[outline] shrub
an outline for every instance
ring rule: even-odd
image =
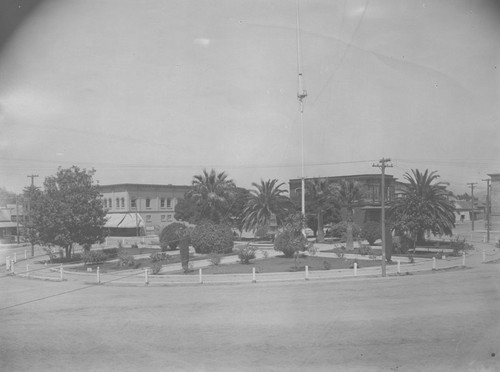
[[[354,268],[354,264],[356,264],[356,267],[359,269],[361,267],[357,259],[355,257],[355,259],[351,261],[350,268],[352,269]]]
[[[359,249],[359,254],[362,255],[370,255],[372,254],[372,250],[370,246],[365,245],[361,245]]]
[[[251,260],[256,258],[256,249],[248,244],[247,245],[241,248],[239,248],[238,256],[242,264],[249,264]]]
[[[131,246],[132,249],[138,249],[139,248],[137,243],[133,243]]]
[[[106,249],[102,249],[102,252],[107,255],[108,259],[111,258],[116,258],[118,255],[118,248],[104,248]]]
[[[211,265],[217,266],[219,265],[221,261],[221,255],[215,252],[211,252],[213,253],[210,253],[209,261],[213,264]]]
[[[126,254],[123,254],[119,256],[119,266],[122,267],[132,267],[135,265],[135,261],[134,256]]]
[[[216,224],[209,222],[205,222],[195,227],[191,234],[191,242],[197,254],[207,254],[212,253],[224,254],[232,252],[234,243],[232,231],[228,225],[220,224]]]
[[[381,228],[381,224],[377,222],[371,221],[370,222],[366,222],[363,226],[361,230],[360,237],[363,239],[367,240],[370,245],[374,245],[376,240],[383,238],[382,237]]]
[[[303,251],[305,250],[308,244],[307,239],[303,235],[292,230],[284,230],[278,234],[274,242],[274,249],[283,253],[285,257],[292,258],[296,252]]]
[[[82,253],[82,259],[85,265],[86,264],[95,264],[102,263],[106,261],[108,257],[104,252],[100,251],[86,251]]]
[[[175,250],[179,244],[181,231],[186,228],[184,224],[178,222],[174,222],[166,226],[162,231],[160,235],[160,244],[162,251],[167,251],[168,249]]]
[[[164,261],[168,262],[170,258],[169,257],[165,252],[159,252],[157,253],[152,253],[150,256],[151,261],[154,262],[160,262]]]
[[[329,270],[331,269],[331,265],[328,261],[324,260],[323,262],[323,266],[325,270]]]
[[[465,238],[461,240],[458,236],[456,239],[450,241],[450,246],[453,250],[452,256],[456,256],[460,255],[462,252],[473,249],[473,245],[470,244],[466,242]]]
[[[345,240],[346,239],[347,231],[347,221],[343,221],[338,223],[331,228],[331,235],[334,237],[340,238]],[[353,223],[352,225],[352,229],[353,237],[354,239],[358,238],[361,232],[360,228],[357,224]]]
[[[152,262],[151,266],[150,266],[152,274],[154,275],[158,274],[161,270],[162,266],[162,262],[160,261],[155,261],[153,262]]]

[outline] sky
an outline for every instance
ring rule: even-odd
[[[297,49],[297,1],[270,0],[44,0],[26,10],[34,1],[9,0],[9,19],[20,19],[9,28],[0,28],[0,186],[18,193],[31,182],[27,175],[36,174],[35,185],[41,186],[44,178],[73,165],[96,170],[95,179],[101,184],[121,183],[190,184],[193,176],[205,169],[223,171],[241,187],[250,188],[252,183],[275,178],[287,184],[291,178],[381,173],[373,164],[388,157],[394,166],[385,170],[399,179],[412,169],[436,171],[455,193],[471,192],[468,183],[475,183],[475,193],[485,192],[487,173],[500,173],[500,44],[500,2],[495,0],[443,0],[439,1],[393,0],[299,0],[301,53]],[[302,116],[297,98],[299,58],[302,62],[303,80],[307,95]]]

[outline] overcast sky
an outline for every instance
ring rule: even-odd
[[[297,94],[296,2],[281,0],[178,0],[47,0],[36,6],[5,40],[0,52],[0,186],[19,193],[30,181],[27,174],[41,175],[34,183],[41,185],[45,176],[55,174],[58,166],[94,168],[100,184],[123,183],[191,184],[192,176],[205,168],[226,171],[239,186],[248,187],[261,179],[276,178],[282,182],[301,177],[301,124]],[[486,173],[500,173],[500,6],[496,0],[442,0],[438,1],[394,0],[300,0],[303,70],[307,93],[303,118],[305,177],[381,172],[371,165],[383,157],[390,157],[394,166],[386,171],[399,178],[412,168],[435,170],[459,193],[470,191],[466,183],[478,181],[477,191],[485,190]]]

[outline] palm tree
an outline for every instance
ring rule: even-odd
[[[452,230],[455,224],[454,204],[448,199],[449,193],[444,182],[435,182],[439,176],[435,171],[429,173],[428,169],[423,173],[418,170],[412,170],[412,174],[407,172],[404,177],[408,183],[403,193],[403,197],[395,201],[390,209],[390,216],[395,230],[400,233],[407,233],[413,241],[414,249],[417,242],[423,241],[426,232],[431,232],[436,235],[452,235]]]
[[[205,169],[201,175],[193,176],[191,196],[199,208],[200,212],[202,218],[211,220],[212,222],[219,223],[228,219],[235,186],[234,182],[230,180],[225,172],[217,173],[213,168],[209,173]]]
[[[323,178],[315,179],[306,181],[306,192],[305,196],[306,202],[306,207],[309,211],[313,212],[317,219],[317,237],[319,242],[324,241],[324,233],[323,229],[324,223],[324,216],[327,211],[332,209],[336,201],[336,191],[329,180]]]
[[[276,216],[276,221],[278,225],[282,225],[284,219],[291,205],[290,199],[284,195],[287,191],[282,189],[283,183],[277,185],[278,179],[264,181],[262,179],[260,184],[252,183],[254,190],[250,190],[250,195],[243,213],[244,215],[244,229],[255,231],[257,228],[269,225],[271,221],[272,215]]]
[[[337,195],[341,204],[347,211],[346,217],[347,225],[346,248],[349,250],[353,250],[353,226],[354,206],[358,203],[362,196],[361,188],[360,183],[352,179],[342,179],[339,186],[337,191]]]

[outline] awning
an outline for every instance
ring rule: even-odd
[[[107,217],[107,221],[104,227],[107,228],[131,228],[144,227],[145,223],[140,214],[130,213],[113,213],[111,214],[107,214],[106,219]]]
[[[6,221],[2,221],[4,222],[0,222],[0,228],[15,228],[17,227],[17,223],[16,222]],[[20,225],[19,225],[20,227],[22,226]]]

